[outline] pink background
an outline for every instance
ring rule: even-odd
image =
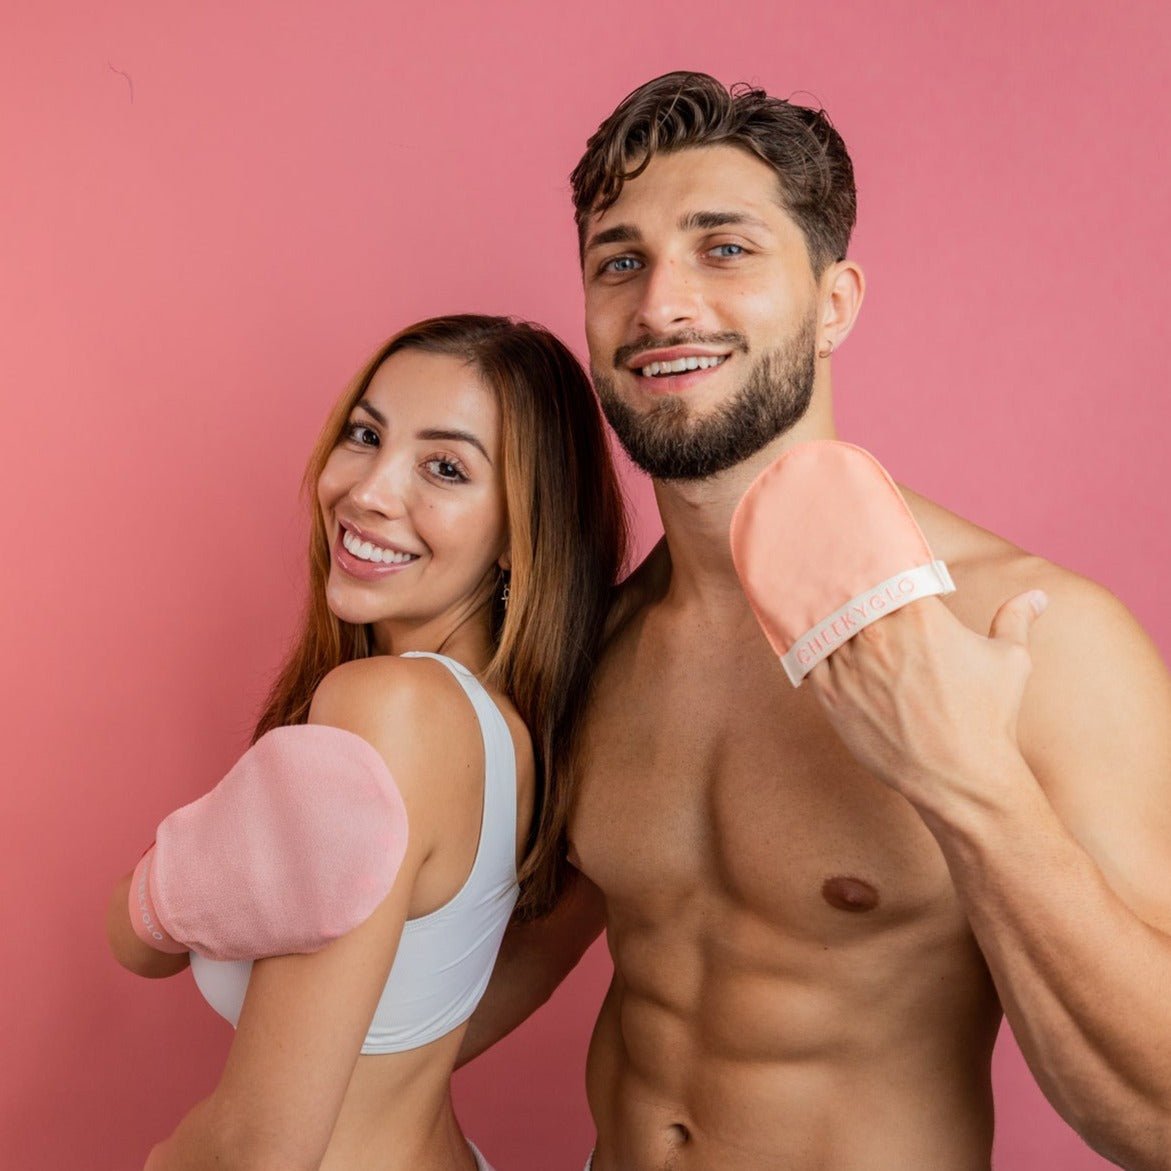
[[[569,12],[547,3],[305,4],[7,3],[0,51],[0,303],[5,647],[3,677],[4,974],[0,1162],[23,1171],[131,1169],[216,1078],[230,1035],[186,979],[139,983],[107,958],[101,924],[108,892],[167,811],[204,790],[237,754],[300,607],[304,527],[297,478],[328,404],[373,345],[405,322],[444,310],[507,312],[541,319],[582,350],[581,305],[566,177],[596,123],[638,82],[680,66],[817,95],[844,133],[858,168],[861,213],[854,251],[871,281],[862,321],[835,365],[843,435],[872,448],[903,481],[1011,539],[1103,581],[1129,604],[1167,652],[1171,627],[1162,599],[1168,562],[1166,336],[1171,123],[1165,85],[1168,10],[1162,5],[739,2],[727,16],[696,0],[657,5],[599,0]],[[578,1168],[592,1139],[582,1086],[584,1043],[607,978],[607,956],[599,947],[535,1021],[457,1079],[464,1124],[504,1171]],[[996,1061],[1001,1170],[1103,1167],[1051,1113],[1007,1040]],[[656,534],[645,484],[630,480],[644,549]]]

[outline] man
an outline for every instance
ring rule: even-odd
[[[871,626],[793,690],[759,630],[733,569],[727,536],[734,507],[757,474],[793,443],[834,437],[830,357],[846,340],[863,300],[863,273],[845,255],[854,216],[853,172],[844,145],[823,114],[746,90],[733,95],[705,74],[672,74],[639,88],[599,127],[574,174],[590,355],[599,396],[624,447],[653,476],[666,539],[621,591],[581,742],[578,793],[568,829],[569,858],[581,875],[551,918],[512,928],[463,1052],[479,1052],[543,1002],[604,926],[616,970],[590,1045],[586,1087],[598,1135],[592,1171],[987,1171],[993,1136],[989,1059],[1003,1010],[1045,1095],[1098,1151],[1131,1168],[1171,1168],[1171,684],[1155,650],[1118,602],[1095,585],[1014,547],[907,490],[903,498],[959,588],[945,600],[925,599]]]

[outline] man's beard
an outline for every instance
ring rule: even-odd
[[[680,398],[668,394],[644,414],[638,413],[619,397],[614,380],[594,366],[592,374],[604,413],[632,461],[656,480],[700,480],[710,477],[747,459],[796,424],[805,415],[811,401],[814,379],[815,320],[812,313],[793,337],[759,357],[732,398],[709,413],[696,417]],[[671,346],[689,343],[674,339]],[[747,350],[741,338],[740,350]]]

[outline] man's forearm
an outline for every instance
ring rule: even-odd
[[[471,1019],[462,1042],[457,1065],[463,1065],[507,1035],[546,1002],[601,932],[606,917],[601,893],[586,879],[577,873],[555,908],[543,918],[532,922],[514,922],[507,931],[494,968],[490,984]]]
[[[941,846],[954,882],[1024,1056],[1049,1100],[1095,1150],[1131,1169],[1166,1169],[1171,1137],[1171,1023],[1171,939],[1136,916],[1110,887],[1099,868],[1063,826],[1024,760],[1007,764],[1011,776],[998,775],[986,791],[999,794],[998,800],[942,811],[921,812]]]
[[[462,1040],[456,1064],[457,1069],[482,1054],[520,1025],[549,999],[557,984],[552,984],[546,991],[537,985],[526,984],[523,980],[513,981],[507,972],[503,972],[499,984],[495,979],[472,1017]]]
[[[518,923],[509,929],[497,959],[489,987],[472,1017],[462,1041],[457,1062],[457,1068],[480,1055],[520,1025],[549,999],[564,978],[580,958],[581,951],[566,955],[561,963],[535,937],[541,932],[542,924]]]

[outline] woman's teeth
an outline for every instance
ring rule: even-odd
[[[352,555],[362,560],[375,563],[402,564],[415,559],[416,555],[395,552],[375,546],[370,541],[363,541],[347,530],[343,534],[342,543],[346,550]]]
[[[704,357],[686,357],[667,362],[654,362],[640,369],[640,374],[645,377],[650,377],[668,374],[674,374],[701,369],[708,369],[722,364],[726,359],[727,355]]]

